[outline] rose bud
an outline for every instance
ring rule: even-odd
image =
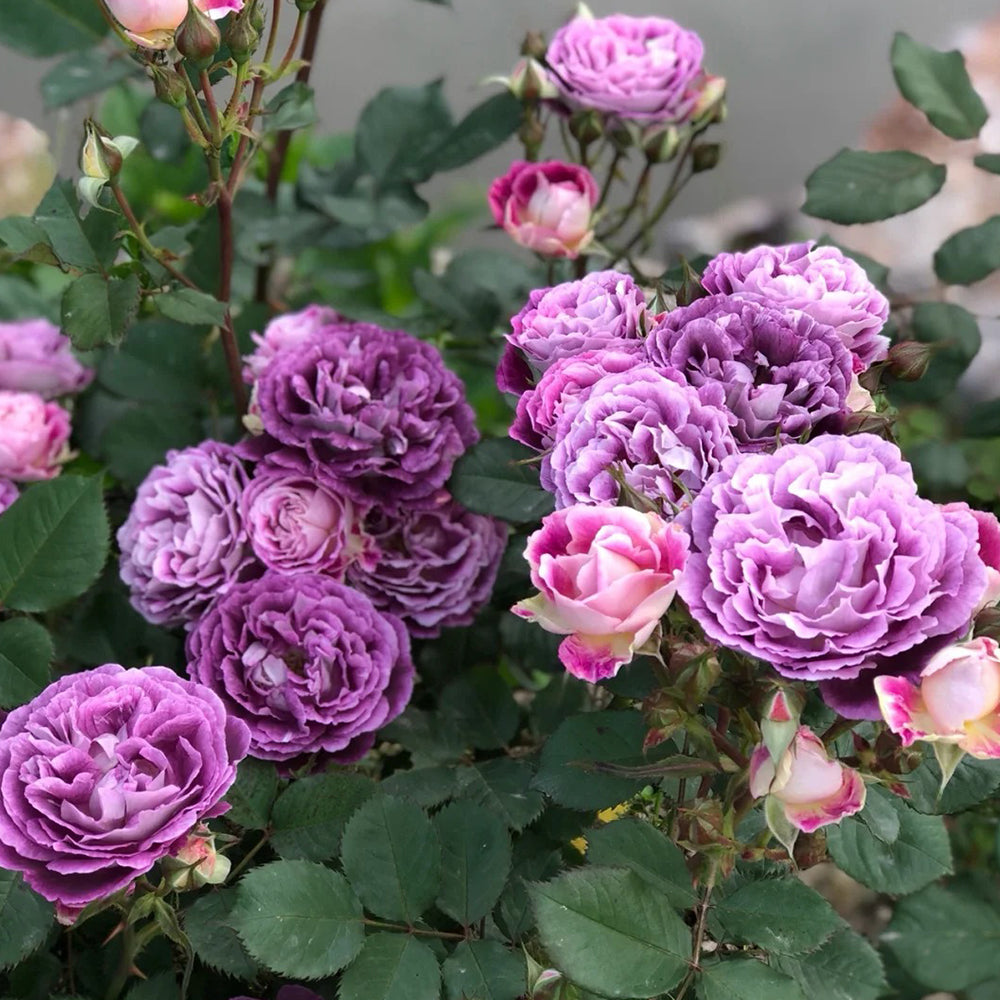
[[[916,381],[923,377],[927,370],[933,351],[932,346],[916,341],[901,341],[893,346],[888,353],[888,364],[890,373],[901,381]]]
[[[484,83],[499,83],[506,87],[515,98],[527,103],[533,103],[543,99],[553,99],[558,97],[558,91],[542,64],[529,55],[520,59],[513,68],[509,76],[496,75],[485,78]]]
[[[221,44],[221,32],[214,22],[195,6],[193,2],[189,2],[188,12],[175,32],[174,43],[179,53],[197,68],[206,69],[211,63]]]
[[[599,196],[598,186],[592,174],[583,166],[554,160],[542,162],[515,161],[507,173],[493,182],[489,192],[489,204],[495,220],[518,243],[541,254],[557,257],[576,258],[593,240],[592,215]]]
[[[672,601],[687,556],[689,541],[684,530],[656,515],[628,508],[576,505],[561,509],[543,519],[542,527],[529,537],[525,554],[531,566],[531,578],[540,593],[515,605],[513,613],[536,622],[548,631],[568,636],[559,647],[559,659],[572,675],[591,682],[614,676],[649,638]]]
[[[105,0],[108,9],[123,28],[127,36],[139,46],[150,49],[168,49],[174,44],[174,33],[188,14],[188,0]],[[215,21],[242,8],[244,0],[197,0],[197,8]]]
[[[753,750],[749,770],[750,793],[756,798],[768,795],[780,804],[786,820],[796,829],[808,833],[859,812],[865,804],[866,790],[860,774],[837,761],[830,759],[821,740],[806,726],[800,726],[793,741],[776,766],[766,746],[762,743]]]

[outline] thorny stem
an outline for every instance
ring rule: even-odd
[[[743,769],[748,765],[749,761],[727,737],[715,730],[710,730],[712,741],[716,748],[727,756],[736,764]]]
[[[271,832],[265,831],[260,839],[231,871],[226,881],[232,882],[269,841]]]
[[[451,940],[466,940],[466,935],[454,932],[446,932],[413,927],[408,925],[381,921],[369,918],[363,918],[362,923],[368,926],[408,933],[409,934],[427,936]]]
[[[698,910],[689,968],[673,1000],[683,1000],[694,981],[694,977],[700,970],[700,958],[706,930],[707,916],[710,906],[711,897],[714,887],[718,864],[717,859],[711,859],[704,892]]]

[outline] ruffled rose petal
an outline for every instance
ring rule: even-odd
[[[843,782],[837,794],[820,802],[799,804],[783,803],[785,815],[792,824],[805,833],[811,833],[820,827],[837,822],[862,810],[866,800],[866,787],[860,773],[845,767],[843,771]]]

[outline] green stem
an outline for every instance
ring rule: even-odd
[[[616,150],[611,161],[608,172],[600,193],[599,199],[595,207],[595,212],[599,211],[604,205],[610,192],[616,173],[617,168],[622,158],[622,151]]]
[[[362,923],[368,926],[416,935],[433,937],[450,940],[466,940],[466,935],[460,933],[439,931],[414,927],[407,925],[376,920],[368,918],[363,918]]]
[[[188,107],[206,142],[212,142],[212,131],[206,118],[196,91],[183,67],[178,66],[177,71],[184,84],[188,102]]]
[[[247,866],[259,852],[268,842],[271,834],[266,830],[258,842],[231,871],[226,881],[232,882]]]
[[[647,161],[637,181],[627,207],[618,221],[610,228],[602,233],[597,234],[598,241],[602,242],[615,235],[626,225],[631,217],[633,209],[637,206],[642,191],[647,184],[653,164]]]

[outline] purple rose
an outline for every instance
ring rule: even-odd
[[[640,340],[646,308],[645,297],[629,275],[613,271],[589,273],[582,279],[532,291],[526,305],[511,319],[512,333],[505,336],[508,343],[498,369],[497,385],[502,391],[520,394],[533,383],[532,372],[543,373],[556,361],[590,351],[630,346],[623,342]]]
[[[252,756],[279,761],[293,768],[315,753],[343,763],[358,760],[373,746],[376,730],[396,717],[408,702],[415,678],[406,628],[396,616],[379,612],[367,596],[326,576],[308,573],[290,575],[269,571],[257,580],[236,585],[216,602],[189,633],[187,647],[189,675],[217,691],[230,714],[249,725]]]
[[[88,385],[93,376],[93,371],[81,365],[73,355],[69,339],[55,326],[43,318],[23,321],[0,322],[0,389],[36,393],[47,399],[80,391]]]
[[[359,511],[353,502],[311,479],[262,466],[251,479],[242,499],[243,520],[254,552],[265,566],[285,572],[309,571],[325,573],[340,578],[349,565],[360,559],[369,564],[377,558],[377,550],[372,539],[364,532],[363,511]]]
[[[575,106],[597,110],[640,122],[682,122],[688,120],[697,107],[706,79],[702,66],[703,45],[698,35],[665,18],[617,14],[604,18],[577,16],[554,34],[545,57],[554,82],[566,100]]]
[[[478,438],[472,410],[466,401],[462,381],[445,367],[438,349],[407,334],[360,322],[327,328],[307,340],[278,353],[257,382],[259,411],[265,434],[245,441],[237,448],[243,456],[314,476],[356,500],[395,503],[429,499],[444,485],[458,456]]]
[[[617,468],[629,486],[648,498],[676,506],[684,504],[722,464],[723,459],[737,451],[721,386],[713,384],[697,388],[684,384],[681,376],[646,365],[603,377],[579,396],[579,404],[563,412],[554,430],[552,451],[543,458],[541,469],[542,485],[555,494],[559,508],[577,503],[616,504],[621,489],[613,473]]]
[[[818,246],[810,242],[775,247],[763,245],[745,253],[722,253],[709,262],[702,277],[702,284],[711,293],[723,294],[747,292],[763,296],[775,308],[800,310],[819,322],[834,327],[854,357],[854,371],[860,371],[887,357],[889,339],[880,333],[888,318],[889,302],[868,278],[862,267],[833,246]]]
[[[31,887],[69,913],[124,888],[176,848],[199,821],[223,813],[229,806],[221,799],[236,778],[236,764],[247,752],[249,735],[245,724],[227,715],[219,698],[201,685],[184,680],[163,666],[131,669],[111,664],[58,679],[29,703],[12,711],[0,729],[0,866],[22,872]]]
[[[10,507],[19,496],[19,490],[15,483],[10,479],[0,476],[0,513]]]
[[[716,383],[724,389],[726,405],[736,418],[733,434],[743,450],[772,450],[777,442],[789,443],[808,433],[840,431],[843,427],[852,375],[851,356],[833,328],[816,322],[807,315],[768,308],[766,300],[714,294],[668,313],[646,339],[647,354],[654,364],[679,371],[690,384],[697,386]]]
[[[376,608],[400,616],[413,636],[434,638],[442,628],[470,624],[490,596],[506,543],[507,529],[501,521],[468,511],[453,501],[443,506],[425,510],[376,511],[367,522],[380,553],[370,566],[356,564],[348,569],[347,580],[370,597]]]
[[[251,335],[256,347],[252,353],[244,357],[243,377],[249,384],[255,381],[277,353],[301,343],[324,328],[335,325],[345,325],[345,320],[332,308],[315,304],[298,311],[277,316],[268,323],[263,333]]]
[[[727,460],[683,515],[694,545],[679,592],[710,639],[767,661],[786,677],[808,680],[849,680],[878,667],[879,661],[913,649],[926,641],[967,627],[986,582],[986,569],[978,554],[978,529],[974,518],[964,510],[946,510],[918,496],[910,468],[895,445],[872,435],[823,435],[804,445],[786,445],[772,454],[746,454]]]
[[[166,464],[154,467],[139,487],[132,509],[117,535],[121,551],[120,576],[131,590],[131,604],[150,622],[173,626],[196,619],[213,600],[226,593],[235,583],[258,570],[241,513],[241,496],[249,480],[232,446],[209,440],[195,447],[167,453]]]

